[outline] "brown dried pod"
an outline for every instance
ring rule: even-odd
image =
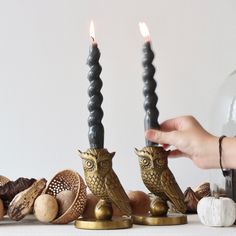
[[[10,181],[7,177],[0,175],[0,186],[2,186],[6,184],[6,183]]]
[[[16,195],[20,192],[30,187],[36,180],[32,178],[33,179],[24,178],[20,177],[22,178],[19,178],[15,181],[9,181],[2,186],[0,186],[0,197],[3,201],[4,203],[4,207],[7,208],[9,204],[15,196]]]
[[[184,200],[187,207],[187,212],[190,213],[196,213],[197,211],[197,205],[199,200],[198,199],[194,191],[189,187],[188,187],[184,193]]]
[[[201,184],[194,189],[194,191],[196,195],[196,197],[200,200],[201,198],[211,196],[210,183],[208,182],[204,182],[206,183]]]
[[[0,198],[0,222],[3,218],[5,213],[3,203],[3,202]]]
[[[23,191],[19,193],[14,197],[9,206],[8,211],[7,213],[10,219],[18,221],[22,219],[30,212],[31,208],[33,205],[35,200],[42,192],[46,186],[47,181],[45,180],[47,179],[41,179],[36,181],[30,186],[30,187]]]

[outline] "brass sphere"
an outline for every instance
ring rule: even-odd
[[[111,219],[113,215],[113,211],[112,206],[111,204],[106,202],[102,200],[102,201],[100,200],[96,206],[95,209],[95,218],[98,220],[111,220]]]
[[[167,203],[157,198],[153,200],[152,201],[150,205],[150,211],[151,215],[157,217],[162,216],[166,216],[167,214],[168,208]]]

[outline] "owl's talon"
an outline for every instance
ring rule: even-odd
[[[151,215],[155,217],[166,216],[168,211],[168,207],[167,202],[164,201],[159,198],[156,198],[152,200],[150,206],[150,211]]]
[[[111,220],[113,215],[113,210],[112,205],[111,203],[101,199],[97,204],[95,208],[95,216],[97,220]]]

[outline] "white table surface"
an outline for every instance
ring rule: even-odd
[[[231,236],[236,235],[236,225],[229,227],[208,227],[201,224],[198,219],[198,215],[188,215],[188,224],[175,226],[149,226],[133,225],[133,227],[129,229],[115,230],[81,230],[74,227],[73,223],[66,225],[60,225],[42,224],[40,223],[30,216],[23,220],[19,222],[14,222],[7,219],[0,221],[0,236],[12,236],[10,235],[19,236],[42,236],[71,236],[75,235],[77,236],[92,235],[97,236],[116,235],[137,236],[142,235],[149,236],[153,235],[158,236],[182,236],[186,235],[197,236],[212,236],[210,235],[219,236]]]

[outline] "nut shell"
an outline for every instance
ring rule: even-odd
[[[73,202],[63,215],[60,216],[53,220],[52,223],[57,224],[66,224],[76,219],[81,215],[84,210],[86,203],[87,198],[86,193],[86,186],[83,179],[82,178],[78,173],[72,170],[64,170],[56,174],[50,182],[45,192],[46,193],[51,195],[55,197],[61,192],[65,190],[70,190],[74,192],[75,192],[76,196]]]

